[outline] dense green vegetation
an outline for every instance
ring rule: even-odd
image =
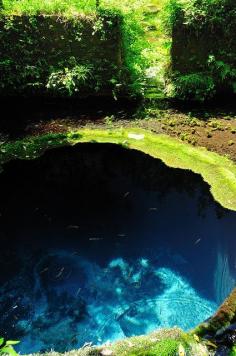
[[[116,0],[109,1],[105,0],[100,1],[100,5],[97,9],[95,0],[85,1],[70,0],[65,2],[60,0],[43,1],[33,0],[17,0],[13,1],[3,0],[2,16],[7,17],[5,27],[9,31],[15,32],[19,31],[13,19],[17,15],[25,15],[30,16],[30,29],[21,31],[22,38],[24,31],[25,38],[20,39],[21,47],[14,50],[24,53],[24,48],[31,42],[37,48],[34,34],[39,28],[36,16],[41,15],[56,15],[63,19],[74,19],[78,14],[94,18],[94,32],[102,32],[105,17],[109,23],[119,16],[122,38],[123,68],[114,70],[114,74],[108,79],[113,88],[114,97],[128,87],[130,95],[145,94],[151,72],[151,79],[156,87],[155,91],[160,91],[160,86],[163,94],[164,68],[169,49],[163,34],[159,13],[164,1],[160,0],[151,0],[147,2],[143,0],[136,0],[120,2]],[[54,92],[58,91],[65,95],[77,94],[81,84],[91,89],[99,87],[97,70],[99,66],[97,64],[80,62],[71,64],[70,57],[68,60],[60,64],[58,68],[52,68],[47,87],[48,91],[54,88]],[[6,57],[0,62],[0,67],[3,71],[2,78],[8,78],[10,85],[14,83],[17,87],[22,80],[10,77],[17,71],[17,77],[24,76],[23,81],[30,80],[32,75],[40,76],[45,71],[46,63],[37,63],[33,67],[29,59],[30,64],[24,69],[15,70],[11,57]],[[36,77],[34,81],[33,90],[37,88],[40,84]],[[4,33],[1,37],[1,43],[9,42],[8,38],[4,39]],[[29,90],[33,89],[31,82]],[[156,10],[152,11],[153,5]],[[107,29],[102,33],[106,34]],[[150,28],[155,30],[150,32]],[[94,76],[96,80],[91,80]],[[6,87],[2,88],[7,91]]]
[[[172,56],[172,66],[173,70],[171,74],[172,85],[170,89],[171,95],[187,100],[191,99],[199,101],[204,101],[212,98],[218,93],[226,93],[228,94],[236,92],[236,47],[233,39],[235,31],[236,17],[236,5],[234,1],[230,0],[170,0],[166,8],[166,23],[173,37]]]
[[[41,0],[43,1],[35,0],[3,0],[3,8],[6,13],[10,13],[23,14],[21,13],[32,14],[45,13],[50,14],[54,13],[61,14],[74,14],[79,12],[87,13],[96,12],[96,0],[79,0],[81,1],[73,0],[64,1],[60,0]],[[142,0],[134,0],[128,1],[126,0],[122,2],[115,0],[110,1],[108,0],[99,1],[99,5],[104,8],[113,8],[120,9],[125,12],[130,12],[131,9],[136,11],[146,3]]]
[[[106,10],[101,10],[96,14],[84,16],[80,14],[75,18],[62,16],[59,20],[57,16],[50,17],[31,15],[24,17],[3,15],[0,21],[0,34],[2,55],[0,61],[1,81],[0,88],[1,94],[22,94],[27,95],[38,94],[64,96],[95,94],[107,91],[115,93],[124,82],[129,86],[130,76],[126,76],[126,80],[123,80],[123,73],[125,69],[119,61],[120,45],[120,33],[119,29],[122,18],[119,13]],[[100,50],[105,41],[106,46]],[[14,40],[15,45],[11,47]]]
[[[218,93],[234,93],[236,89],[236,48],[233,38],[236,20],[236,6],[233,0],[133,0],[129,1],[107,0],[96,1],[94,0],[82,1],[71,0],[67,1],[57,0],[3,0],[3,7],[2,14],[9,16],[18,15],[26,15],[31,16],[33,22],[36,15],[42,14],[46,15],[53,14],[65,18],[73,18],[79,13],[89,16],[93,15],[98,17],[94,24],[95,31],[102,31],[104,13],[109,14],[110,19],[119,16],[122,36],[122,45],[124,58],[122,70],[118,69],[109,79],[115,97],[128,86],[130,95],[143,95],[147,97],[160,96],[174,97],[179,99],[203,101],[211,99]],[[72,66],[68,62],[64,62],[59,68],[54,68],[48,80],[47,89],[56,89],[64,95],[78,94],[81,85],[90,88],[99,87],[99,80],[90,80],[100,75],[92,71],[93,63],[77,63]],[[7,58],[0,66],[10,67]],[[25,77],[32,75],[32,68],[28,68]],[[32,40],[31,33],[27,33],[28,41]],[[13,70],[6,70],[6,74],[8,77]],[[36,70],[40,71],[39,65]],[[207,41],[208,46],[204,46]]]
[[[59,0],[44,1],[32,0],[28,1],[22,0],[12,1],[4,0],[2,13],[4,24],[4,31],[1,31],[1,39],[3,55],[0,65],[2,81],[1,86],[3,91],[9,92],[9,88],[14,86],[24,92],[36,91],[40,89],[45,91],[45,80],[47,91],[69,96],[78,94],[84,86],[91,94],[98,92],[101,86],[110,87],[115,97],[121,92],[129,91],[131,95],[141,94],[143,87],[145,70],[148,66],[148,60],[142,51],[147,47],[142,25],[143,7],[144,2],[134,1],[121,3],[115,0],[111,2],[102,2],[102,7],[96,8],[96,1],[79,1],[71,0],[66,2]],[[47,54],[43,53],[43,60],[39,57],[36,63],[32,60],[39,46],[40,30],[40,21],[37,15],[53,15],[60,16],[60,22],[73,22],[74,31],[78,33],[73,41],[83,41],[86,35],[81,27],[86,26],[86,16],[88,25],[92,22],[92,35],[100,37],[100,46],[104,46],[103,42],[118,23],[122,34],[122,50],[123,62],[122,67],[115,68],[113,63],[109,63],[110,57],[100,63],[96,63],[96,55],[92,61],[79,61],[73,57],[66,58],[55,66],[50,65],[47,61]],[[15,42],[14,52],[20,52],[24,57],[24,62],[21,67],[8,52],[10,32],[12,37],[18,34],[19,40]],[[27,26],[20,28],[16,15],[28,15],[29,19]],[[104,68],[110,66],[108,78],[104,77]],[[88,43],[87,52],[91,51]]]

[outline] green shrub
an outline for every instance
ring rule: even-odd
[[[89,80],[92,75],[92,66],[78,65],[70,68],[66,67],[62,69],[52,72],[49,77],[46,87],[51,90],[57,92],[55,93],[60,93],[65,94],[70,96],[80,91],[80,88],[83,88]]]
[[[236,15],[234,9],[236,3],[232,0],[168,0],[165,6],[164,10],[169,28],[172,28],[184,19],[184,24],[189,25],[198,29],[199,29],[209,23],[222,26],[222,24],[226,25],[226,30],[230,25],[228,22],[229,18],[233,19]]]
[[[211,74],[214,79],[216,86],[222,86],[227,85],[231,87],[232,91],[236,93],[236,68],[233,67],[232,64],[226,63],[224,60],[220,59],[217,60],[216,56],[212,55],[210,55],[207,62],[208,67]]]
[[[172,95],[180,99],[187,100],[191,100],[204,101],[212,98],[215,94],[215,85],[212,76],[202,73],[192,73],[194,74],[180,75],[176,75],[173,79],[173,90]]]

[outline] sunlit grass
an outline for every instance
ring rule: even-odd
[[[96,0],[3,0],[3,6],[6,13],[25,14],[36,14],[40,13],[49,14],[57,13],[64,14],[76,12],[94,12],[96,9]],[[114,0],[103,0],[99,2],[101,6],[107,8],[116,8],[121,10],[125,13],[131,11],[129,10],[138,11],[144,9],[147,3],[145,0],[126,0],[122,1]]]
[[[29,14],[46,13],[44,14],[55,13],[70,13],[75,11],[78,12],[88,12],[95,11],[96,7],[96,0],[3,0],[3,6],[6,12],[10,12],[18,14],[23,14],[21,13]],[[150,5],[154,5],[161,6],[167,0],[122,0],[124,1],[116,0],[100,0],[100,6],[107,8],[116,8],[121,10],[125,13],[131,10],[136,11],[144,11]]]
[[[74,0],[12,0],[3,0],[4,13],[25,14],[32,14],[32,15],[40,13],[47,14],[66,14],[76,12],[88,12],[95,11],[95,0],[82,0],[78,1]]]

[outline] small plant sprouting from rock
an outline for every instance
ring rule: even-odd
[[[14,349],[13,345],[15,345],[19,343],[21,341],[16,341],[10,340],[6,341],[4,338],[0,337],[0,355],[4,355],[17,356],[17,352]]]
[[[91,76],[92,67],[88,65],[87,66],[83,65],[78,65],[77,63],[77,65],[70,69],[68,68],[64,68],[57,71],[52,72],[48,80],[47,87],[47,88],[52,90],[55,91],[62,92],[67,94],[70,96],[79,91],[81,88]]]
[[[104,120],[105,124],[110,128],[113,126],[114,120],[115,119],[114,115],[110,115],[112,116],[106,116]]]

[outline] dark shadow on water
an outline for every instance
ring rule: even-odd
[[[136,151],[127,150],[119,146],[104,144],[81,144],[74,146],[50,151],[35,161],[17,161],[6,164],[4,172],[0,176],[0,232],[1,236],[0,273],[1,290],[0,299],[0,328],[8,338],[22,340],[19,349],[24,353],[54,349],[63,351],[81,346],[86,342],[100,343],[128,336],[146,333],[156,328],[178,325],[186,330],[210,316],[235,285],[236,274],[235,270],[236,252],[235,243],[236,213],[224,209],[214,202],[209,192],[209,187],[199,176],[187,171],[169,168],[159,161]]]

